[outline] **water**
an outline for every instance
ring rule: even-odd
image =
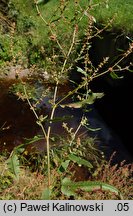
[[[33,113],[30,109],[28,104],[20,99],[20,100],[14,95],[8,92],[10,86],[14,81],[13,79],[9,80],[5,79],[6,80],[1,80],[0,85],[0,128],[1,126],[0,133],[0,151],[6,150],[10,151],[16,146],[20,144],[25,142],[25,138],[31,138],[38,134],[42,134],[40,127],[36,123],[36,119]],[[130,162],[132,160],[121,140],[108,125],[104,122],[102,118],[97,111],[93,106],[87,108],[89,109],[92,108],[92,111],[86,113],[81,109],[77,109],[66,107],[65,108],[59,107],[56,110],[55,114],[55,118],[62,119],[65,119],[62,121],[67,122],[69,128],[76,130],[80,122],[83,115],[87,117],[89,123],[89,127],[94,128],[92,129],[98,128],[102,128],[93,132],[89,131],[84,127],[82,126],[79,131],[77,135],[78,136],[85,139],[89,136],[96,137],[98,145],[100,150],[104,151],[107,159],[109,159],[111,154],[115,151],[117,151],[117,155],[115,159],[117,163],[118,162],[125,159]],[[65,137],[68,135],[62,125],[63,122],[61,121],[56,121],[52,123],[52,135],[61,136]],[[46,115],[50,115],[51,111],[51,105],[49,102],[49,97],[45,97],[38,106],[40,114]],[[43,139],[34,144],[39,151],[43,151],[46,147]],[[68,83],[65,87],[61,86],[59,90],[59,94],[61,94],[57,96],[60,97],[64,94],[70,90]],[[49,123],[45,123],[45,128],[47,128]],[[68,99],[66,102],[70,102]]]

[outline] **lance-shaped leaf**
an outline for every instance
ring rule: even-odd
[[[79,67],[77,67],[77,72],[79,72],[83,74],[85,76],[89,75],[85,72],[87,71],[85,71]]]
[[[103,182],[97,181],[84,181],[74,182],[72,181],[68,178],[64,178],[62,182],[62,185],[61,189],[62,193],[68,196],[71,196],[76,195],[76,191],[78,190],[82,190],[86,192],[94,191],[97,190],[101,189],[102,190],[106,190],[111,192],[114,193],[120,197],[120,199],[123,199],[122,195],[119,190],[115,187],[109,184]]]
[[[22,144],[25,146],[31,144],[40,140],[43,140],[45,138],[41,135],[36,135],[38,136],[35,136],[32,138],[25,139],[25,144]]]
[[[124,77],[122,76],[118,76],[118,74],[116,74],[113,70],[110,74],[110,76],[114,79],[122,79]]]
[[[63,108],[67,107],[72,108],[80,108],[88,104],[89,105],[93,104],[96,99],[99,99],[103,97],[104,95],[104,93],[96,93],[90,92],[87,97],[87,98],[77,102],[66,104],[61,104],[60,106]]]
[[[19,160],[17,155],[13,153],[9,158],[7,161],[7,164],[8,168],[10,171],[15,177],[17,180],[19,178],[20,168]]]
[[[89,168],[93,168],[93,165],[88,161],[80,157],[73,154],[69,154],[68,158],[72,161],[77,163],[79,165],[83,165],[88,167]]]
[[[82,102],[78,102],[66,104],[61,104],[60,106],[63,108],[67,107],[72,108],[80,108],[84,106],[85,105],[84,101],[80,101]]]

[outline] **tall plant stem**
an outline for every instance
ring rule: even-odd
[[[51,170],[50,165],[50,141],[51,127],[52,121],[54,117],[54,115],[56,108],[57,107],[55,101],[56,103],[56,99],[58,87],[58,80],[55,87],[53,102],[53,107],[51,113],[50,120],[50,124],[47,131],[46,141],[47,149],[47,158],[48,168],[47,166],[48,174],[48,186],[50,189],[51,181],[51,175],[50,168]]]
[[[47,165],[48,179],[48,188],[50,188],[51,182],[50,167],[50,144],[49,142],[50,138],[51,124],[48,128],[47,134],[42,123],[39,119],[39,117],[37,113],[31,103],[28,97],[26,90],[25,85],[23,86],[24,90],[24,94],[25,92],[26,99],[30,107],[30,108],[33,112],[38,122],[40,127],[41,127],[44,137],[45,141],[46,139],[47,154],[47,161],[48,167]],[[50,119],[51,120],[53,119],[55,108],[53,107]],[[54,99],[56,96],[57,88],[56,86],[55,90]]]

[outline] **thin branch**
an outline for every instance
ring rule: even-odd
[[[131,43],[131,45],[127,51],[125,52],[127,53],[124,53],[123,57],[118,60],[113,66],[108,68],[107,70],[103,72],[93,76],[93,74],[91,78],[94,79],[104,75],[108,73],[109,72],[115,71],[114,70],[114,69],[118,64],[119,66],[119,62],[120,64],[132,51],[132,47],[133,49],[132,45]]]

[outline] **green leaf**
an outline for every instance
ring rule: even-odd
[[[82,101],[80,102],[78,102],[66,104],[61,104],[60,106],[63,108],[67,107],[72,108],[81,108],[84,104],[84,102]]]
[[[79,67],[77,67],[77,72],[79,72],[83,74],[85,76],[89,75],[85,72],[87,71],[85,71]]]
[[[13,153],[9,158],[7,161],[7,164],[8,168],[10,171],[15,177],[16,178],[18,179],[19,177],[20,169],[19,160],[17,155]]]
[[[83,165],[88,167],[89,168],[93,168],[92,164],[88,161],[80,157],[73,154],[69,154],[68,157],[71,161],[75,162],[79,165]]]
[[[92,131],[93,132],[101,130],[101,128],[91,128],[86,125],[83,126],[88,130]]]
[[[133,70],[129,69],[128,70],[129,72],[133,72]]]
[[[65,195],[69,197],[75,195],[76,195],[75,190],[75,188],[74,190],[72,186],[71,188],[71,185],[72,181],[68,178],[64,178],[62,181],[61,192]]]
[[[51,189],[47,188],[46,187],[42,193],[41,200],[50,200],[51,193]]]
[[[119,190],[115,187],[109,184],[103,182],[97,181],[84,181],[74,182],[69,179],[69,178],[65,178],[62,180],[62,184],[61,189],[62,193],[68,196],[76,195],[76,191],[79,190],[79,189],[84,191],[87,192],[93,191],[101,189],[102,190],[107,190],[111,192],[116,194],[117,195],[122,199],[123,199],[122,195]]]
[[[133,39],[132,39],[127,36],[125,37],[131,42],[133,42]]]
[[[25,144],[22,144],[18,145],[18,146],[14,148],[14,153],[19,154],[23,153],[25,149]]]
[[[71,160],[67,160],[63,162],[62,162],[58,170],[59,173],[62,173],[66,171],[69,165],[70,161]]]
[[[93,104],[96,99],[99,99],[103,97],[104,95],[104,93],[96,93],[90,92],[87,97],[87,99],[84,99],[80,101],[72,103],[66,104],[61,104],[60,106],[63,108],[67,107],[72,108],[80,108],[86,105],[87,104],[91,105],[92,104]]]
[[[93,104],[96,99],[99,99],[103,97],[104,95],[104,93],[98,93],[90,92],[88,95],[87,99],[84,101],[88,104]]]
[[[68,116],[56,117],[51,120],[48,121],[50,121],[54,123],[54,122],[65,121],[73,118],[72,114],[71,116]],[[63,106],[60,107],[65,108]]]
[[[23,143],[15,147],[13,151],[15,154],[20,154],[25,151],[25,147],[28,145],[33,143],[42,139],[44,139],[42,135],[37,135],[39,136],[34,136],[33,138],[25,139],[25,143]]]
[[[118,76],[113,70],[110,74],[110,76],[114,79],[122,79],[124,77],[122,76]]]
[[[25,144],[23,145],[29,145],[30,144],[38,141],[43,139],[45,138],[41,135],[37,135],[37,136],[32,137],[34,138],[25,139]]]

